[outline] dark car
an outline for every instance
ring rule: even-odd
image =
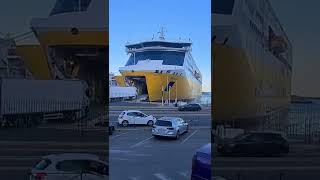
[[[281,133],[271,132],[252,132],[254,133],[243,134],[231,139],[220,142],[218,144],[217,151],[223,155],[234,155],[255,156],[280,156],[288,154],[289,150],[289,144],[287,140],[283,136]]]
[[[198,104],[188,104],[181,106],[177,109],[180,111],[200,111],[202,109],[200,105]]]
[[[208,143],[197,150],[193,157],[192,161],[192,165],[191,180],[211,180],[211,143]]]

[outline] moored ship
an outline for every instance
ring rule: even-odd
[[[146,41],[138,43],[126,45],[126,51],[130,55],[129,59],[124,67],[120,67],[119,69],[121,76],[116,77],[120,85],[125,86],[135,86],[138,92],[138,96],[145,96],[148,101],[172,101],[185,100],[187,101],[192,100],[200,96],[202,92],[202,76],[191,54],[191,42],[183,42],[179,41],[175,42],[165,40],[163,29],[161,30],[159,40]]]
[[[292,49],[291,44],[284,30],[275,14],[269,1],[265,0],[254,1],[250,0],[214,0],[212,4],[212,44],[213,76],[213,91],[214,95],[213,104],[214,124],[231,124],[237,127],[250,128],[262,128],[281,129],[286,127],[286,118],[290,102],[291,90],[292,58]]]

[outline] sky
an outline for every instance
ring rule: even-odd
[[[128,56],[125,51],[125,46],[127,42],[133,43],[145,40],[151,40],[153,36],[157,37],[161,26],[164,26],[166,30],[166,40],[178,40],[179,38],[187,40],[190,38],[193,44],[192,49],[192,54],[203,76],[203,91],[211,91],[211,9],[210,0],[203,0],[199,1],[191,0],[163,0],[159,1],[147,0],[141,0],[137,1],[129,0],[109,0],[109,34],[110,54],[109,72],[118,72],[119,67],[123,67],[128,59]]]
[[[319,21],[320,13],[319,9],[320,5],[320,1],[316,0],[310,0],[306,1],[298,0],[271,0],[274,10],[288,35],[293,45],[293,63],[292,94],[303,96],[320,97],[320,61],[320,23]]]

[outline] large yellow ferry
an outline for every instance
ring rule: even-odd
[[[212,5],[212,45],[213,77],[213,92],[214,96],[213,101],[213,119],[215,124],[229,124],[238,127],[251,128],[256,127],[265,128],[280,129],[286,127],[286,118],[290,102],[291,88],[292,60],[292,49],[291,44],[284,30],[274,12],[271,5],[268,0],[260,0],[256,1],[248,0],[213,0]]]

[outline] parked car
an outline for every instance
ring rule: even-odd
[[[202,109],[200,105],[198,104],[188,104],[181,106],[177,109],[180,111],[200,111]]]
[[[55,179],[64,180],[71,180],[69,179],[78,180],[103,180],[108,178],[108,166],[106,162],[100,160],[98,156],[90,154],[72,153],[67,153],[65,154],[56,154],[52,155],[44,156],[39,163],[37,163],[35,167],[31,170],[30,180],[57,180]]]
[[[155,123],[156,119],[154,116],[150,115],[148,115],[140,111],[136,110],[126,110],[121,113],[118,118],[118,123],[122,125],[123,126],[134,125],[132,124],[145,125],[151,126]]]
[[[210,180],[212,179],[211,170],[212,169],[211,164],[211,143],[208,143],[197,150],[192,159],[192,163],[191,180]]]
[[[238,135],[237,137],[228,140],[224,140],[218,144],[217,151],[223,155],[235,155],[256,156],[265,156],[284,155],[288,154],[289,150],[289,144],[285,137],[281,133],[275,132],[250,132],[252,133]]]
[[[156,137],[160,136],[167,137],[172,137],[176,139],[178,139],[181,134],[186,133],[188,132],[189,126],[182,118],[176,117],[160,117],[155,123],[152,129],[152,135]]]

